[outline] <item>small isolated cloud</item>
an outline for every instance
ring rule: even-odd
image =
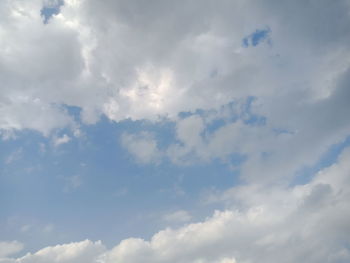
[[[157,142],[152,134],[148,132],[142,132],[137,134],[132,134],[124,133],[121,137],[121,142],[123,147],[128,150],[130,154],[136,158],[136,161],[142,163],[142,164],[157,163],[161,160],[162,154],[158,147]]]
[[[9,242],[5,241],[0,241],[0,261],[1,263],[1,258],[4,258],[11,255],[16,253],[22,250],[23,248],[23,244],[17,241],[13,241]]]
[[[55,147],[56,147],[63,144],[67,143],[72,139],[66,134],[62,135],[64,136],[58,137],[54,137],[53,139],[53,143]]]
[[[190,221],[192,218],[192,217],[188,211],[183,210],[179,210],[174,212],[166,214],[163,216],[163,220],[169,223],[182,223]]]

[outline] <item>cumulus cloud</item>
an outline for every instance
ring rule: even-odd
[[[135,119],[156,119],[160,115],[174,118],[178,112],[218,107],[235,99],[252,95],[266,99],[277,98],[267,105],[283,105],[290,95],[288,91],[311,91],[311,98],[318,98],[331,93],[340,73],[348,67],[348,47],[347,42],[349,18],[347,1],[337,1],[329,9],[326,0],[304,4],[301,0],[291,4],[275,5],[269,0],[262,5],[256,1],[212,3],[206,0],[199,6],[189,1],[174,3],[170,1],[155,1],[145,4],[125,3],[121,1],[106,1],[103,6],[88,0],[66,1],[59,14],[52,18],[48,24],[44,25],[40,16],[43,1],[35,0],[25,2],[5,0],[0,4],[2,25],[1,64],[2,88],[1,105],[1,129],[35,129],[47,134],[51,130],[69,125],[68,114],[57,109],[57,105],[64,104],[82,107],[82,121],[94,124],[102,113],[113,120],[118,121],[128,118]],[[252,48],[243,48],[241,40],[267,25],[273,47],[262,44]],[[22,117],[22,108],[32,109],[26,114],[27,119],[36,120],[33,124]],[[296,16],[288,16],[287,24],[285,14],[294,9]],[[327,28],[321,27],[327,19]],[[22,105],[23,98],[27,104]]]

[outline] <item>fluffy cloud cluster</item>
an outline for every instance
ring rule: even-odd
[[[350,198],[350,152],[348,148],[340,157],[337,163],[317,173],[310,183],[290,187],[273,186],[269,188],[262,188],[257,185],[236,186],[223,194],[212,196],[211,200],[221,201],[225,200],[231,207],[224,211],[216,211],[214,215],[202,222],[189,224],[177,229],[166,229],[156,233],[149,242],[138,238],[131,238],[124,240],[111,250],[107,250],[100,242],[87,241],[46,248],[18,259],[2,259],[1,263],[53,262],[62,263],[74,262],[117,263],[149,262],[172,263],[234,263],[275,262],[292,263],[301,261],[311,263],[321,262],[338,263],[349,262],[350,258],[350,225],[348,221],[350,214],[349,202]]]
[[[256,99],[251,102],[239,101],[237,103],[224,105],[217,110],[209,110],[202,113],[195,113],[188,117],[178,119],[175,131],[177,142],[169,144],[166,149],[160,149],[157,145],[156,136],[142,137],[142,144],[140,135],[127,135],[140,139],[132,141],[133,149],[124,139],[124,146],[134,155],[148,154],[149,159],[143,158],[144,163],[159,161],[160,156],[167,157],[175,164],[186,165],[201,162],[207,162],[213,159],[219,159],[236,169],[240,165],[242,179],[255,182],[260,181],[271,182],[277,179],[290,180],[300,168],[314,165],[333,144],[342,143],[350,133],[350,123],[347,116],[350,110],[348,101],[350,97],[349,80],[349,74],[347,70],[339,77],[338,84],[330,95],[321,99],[313,100],[302,92],[298,94],[292,94],[288,93],[290,97],[281,96],[281,102],[275,101],[265,104]],[[237,167],[232,163],[232,157],[239,155],[243,161],[238,163]],[[153,144],[147,148],[151,153],[144,150],[142,145]],[[157,153],[157,159],[151,158]]]
[[[59,13],[44,23],[40,12],[44,5],[53,6],[58,1],[34,1],[7,0],[0,3],[1,24],[0,63],[1,90],[0,101],[0,132],[4,138],[16,130],[30,129],[36,130],[47,136],[57,129],[66,128],[79,131],[79,123],[68,113],[67,106],[75,106],[82,109],[80,116],[83,123],[96,123],[102,114],[114,121],[128,119],[161,121],[165,117],[176,123],[177,142],[160,151],[157,146],[157,138],[149,134],[124,134],[121,142],[141,163],[158,162],[165,156],[177,164],[218,158],[228,163],[233,153],[248,157],[241,170],[244,178],[256,179],[259,174],[271,175],[271,179],[293,175],[300,167],[313,164],[332,144],[340,142],[350,133],[350,124],[347,117],[349,92],[349,40],[350,32],[349,1],[340,0],[330,6],[328,0],[277,4],[273,1],[258,2],[253,0],[215,3],[205,0],[199,5],[191,1],[153,1],[145,3],[136,3],[120,1],[105,1],[103,5],[89,0],[66,0]],[[213,131],[207,131],[214,117],[193,116],[183,119],[178,117],[179,112],[194,112],[198,109],[217,112],[215,119],[225,121],[224,125]],[[224,108],[232,102],[239,106],[238,119],[227,121]],[[265,119],[264,125],[248,124],[250,113]],[[251,97],[255,98],[248,113],[244,103]],[[259,31],[269,35],[267,40],[259,42]]]
[[[274,122],[282,121],[275,110],[282,106],[282,111],[289,111],[287,100],[298,100],[306,98],[307,102],[301,101],[301,106],[329,96],[337,90],[339,78],[348,69],[349,7],[347,1],[338,1],[330,7],[327,0],[276,4],[272,1],[261,3],[253,0],[215,3],[206,0],[199,5],[191,1],[153,1],[145,3],[135,3],[120,1],[105,1],[103,5],[87,0],[67,0],[58,15],[53,16],[46,25],[40,14],[43,4],[42,0],[20,1],[5,0],[0,5],[2,42],[0,48],[1,67],[0,128],[6,130],[35,129],[47,134],[54,129],[73,125],[73,121],[61,105],[74,105],[82,108],[82,120],[87,123],[94,123],[102,113],[117,122],[126,118],[155,120],[159,116],[177,117],[178,112],[219,107],[233,100],[250,96],[260,97],[268,108],[263,111]],[[257,29],[270,27],[271,40],[251,48],[244,48],[243,39]],[[294,16],[288,15],[292,9]]]

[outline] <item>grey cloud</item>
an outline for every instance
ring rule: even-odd
[[[173,2],[169,1],[153,1],[145,3],[137,3],[118,1],[107,1],[102,5],[94,1],[77,1],[69,0],[62,8],[61,13],[53,18],[48,25],[43,25],[39,13],[41,1],[32,1],[22,7],[23,3],[4,1],[1,8],[4,32],[7,36],[1,54],[3,58],[0,73],[5,84],[2,88],[11,91],[1,100],[6,101],[17,93],[25,94],[29,99],[40,99],[45,105],[66,104],[81,107],[83,120],[88,123],[95,123],[101,114],[105,114],[111,119],[117,121],[127,118],[138,119],[156,119],[160,115],[174,117],[181,111],[218,107],[233,100],[252,95],[264,98],[274,98],[281,90],[290,89],[302,90],[330,68],[321,68],[319,62],[342,49],[347,50],[345,43],[349,23],[346,11],[348,7],[345,1],[339,1],[328,9],[327,1],[305,3],[301,1],[279,3],[275,5],[272,1],[262,4],[255,1],[220,2],[204,1],[199,5],[192,1]],[[262,26],[270,26],[273,48],[261,46],[253,50],[241,50],[242,39]],[[317,52],[319,44],[333,43],[331,48]],[[320,31],[325,20],[330,30]],[[315,28],[320,34],[309,34]],[[11,12],[24,13],[14,17]],[[295,9],[292,16],[286,14]],[[324,37],[321,42],[316,36]],[[339,63],[345,63],[340,57]],[[312,90],[319,89],[311,85]],[[36,129],[37,127],[22,127]]]

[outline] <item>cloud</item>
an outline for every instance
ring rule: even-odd
[[[29,129],[39,131],[46,136],[52,135],[54,130],[69,128],[76,131],[77,122],[95,124],[103,114],[113,121],[148,119],[159,125],[164,118],[174,123],[176,136],[166,149],[159,150],[157,137],[135,132],[123,135],[122,144],[141,163],[159,163],[167,158],[176,164],[191,164],[219,159],[231,167],[236,165],[232,162],[232,155],[244,156],[240,173],[243,180],[258,180],[270,182],[280,178],[291,178],[301,167],[313,165],[329,147],[344,140],[350,133],[350,124],[347,117],[349,106],[347,102],[349,79],[349,4],[342,0],[329,7],[328,1],[309,2],[297,1],[277,5],[270,1],[222,2],[213,6],[210,1],[205,1],[199,6],[191,2],[152,1],[146,5],[107,0],[103,6],[91,0],[66,1],[58,13],[44,26],[40,12],[43,6],[42,1],[5,1],[0,3],[2,42],[0,48],[0,71],[2,82],[0,100],[0,128],[3,138],[14,131]],[[249,109],[264,120],[264,125],[249,125],[246,109],[240,109],[238,119],[224,122],[223,126],[209,132],[211,123],[198,112],[220,111],[232,102],[244,106],[244,101],[251,97],[256,98]],[[242,48],[242,42],[248,36],[251,45],[267,38],[273,42],[273,46],[257,45],[253,48]],[[62,105],[76,106],[81,109],[80,119],[76,121]],[[192,117],[178,118],[180,112],[192,112]]]
[[[80,242],[54,246],[52,247],[47,247],[33,254],[28,253],[28,254],[20,258],[16,259],[0,259],[0,263],[45,263],[49,262],[66,263],[96,263],[97,257],[106,249],[99,241],[95,242],[92,242],[88,240],[84,241]]]
[[[0,241],[0,259],[9,256],[18,252],[22,250],[23,248],[23,244],[17,241],[8,242],[2,241]]]
[[[124,133],[121,137],[121,142],[124,147],[135,157],[137,161],[144,164],[151,163],[158,163],[161,157],[161,153],[158,148],[157,143],[152,134],[147,132],[143,132],[139,134],[132,134]]]
[[[153,262],[213,262],[218,261],[225,257],[234,259],[238,262],[272,262],[276,261],[289,262],[296,262],[300,260],[307,262],[318,262],[326,260],[330,262],[345,262],[350,259],[348,247],[350,226],[347,220],[350,213],[348,202],[350,197],[348,176],[350,169],[349,162],[350,154],[348,150],[341,155],[339,162],[319,172],[310,183],[289,188],[277,186],[260,189],[250,185],[237,187],[230,190],[230,196],[226,193],[225,197],[230,200],[232,206],[229,210],[217,212],[211,217],[200,223],[190,224],[178,229],[166,229],[155,234],[149,242],[139,239],[128,239],[123,241],[110,252],[106,256],[105,262],[138,262],[142,261]]]
[[[273,5],[270,0],[262,4],[254,1],[218,3],[214,7],[210,1],[204,1],[200,7],[189,1],[178,3],[154,1],[146,5],[129,3],[121,1],[107,1],[103,6],[89,0],[66,1],[57,15],[51,18],[50,23],[44,26],[40,13],[43,1],[35,0],[25,2],[5,0],[0,5],[2,26],[1,63],[2,89],[0,119],[0,129],[35,129],[47,135],[52,130],[71,126],[72,120],[68,113],[56,106],[64,104],[82,108],[81,119],[86,123],[95,123],[103,113],[114,122],[126,119],[148,119],[157,120],[159,116],[166,116],[174,120],[179,112],[215,108],[238,99],[253,95],[269,102],[273,109],[283,105],[290,94],[283,92],[311,90],[313,94],[310,99],[320,96],[331,87],[330,82],[336,81],[340,72],[348,67],[348,38],[349,28],[348,5],[346,1],[339,1],[330,8],[325,0],[303,4],[301,0],[294,3]],[[260,36],[262,24],[271,28],[274,45],[271,49],[260,45],[253,49],[241,49],[242,39],[253,32]],[[286,15],[293,9],[295,16]],[[304,97],[300,92],[297,100]],[[326,19],[327,27],[322,26]]]
[[[65,134],[61,137],[55,137],[53,142],[56,147],[62,144],[68,143],[71,139],[67,134]]]
[[[285,263],[292,263],[302,260],[309,263],[317,262],[344,263],[350,260],[349,242],[350,226],[348,219],[350,215],[350,209],[348,204],[350,197],[350,182],[349,178],[350,166],[350,150],[346,149],[333,165],[318,172],[309,183],[290,187],[278,185],[273,185],[268,188],[250,184],[237,186],[217,196],[217,201],[225,201],[228,205],[226,210],[216,212],[210,217],[201,222],[188,224],[176,229],[168,228],[157,233],[148,241],[138,238],[131,238],[123,240],[115,247],[107,251],[100,242],[86,241],[46,248],[18,259],[0,260],[1,263],[17,262],[21,263],[34,262],[83,262],[108,263],[129,262],[196,263],[217,262],[221,263],[258,262],[264,263],[279,261]]]
[[[37,130],[46,136],[50,135],[51,131],[55,129],[63,128],[67,126],[69,127],[73,125],[73,119],[61,108],[47,104],[39,99],[34,99],[18,96],[10,98],[10,100],[2,104],[0,110],[0,128],[6,131],[19,131],[25,129]]]
[[[94,0],[66,0],[59,13],[44,25],[40,12],[43,7],[43,1],[2,0],[0,4],[0,91],[0,124],[1,136],[8,137],[13,133],[27,129],[38,131],[45,136],[52,136],[55,130],[76,129],[78,123],[95,124],[103,114],[112,121],[147,119],[156,124],[165,118],[174,123],[176,136],[165,149],[160,149],[156,135],[144,131],[125,133],[121,138],[122,145],[141,163],[159,164],[165,157],[177,164],[217,160],[232,166],[232,155],[239,154],[245,157],[239,168],[243,184],[221,194],[210,196],[210,199],[226,203],[228,208],[199,223],[189,224],[177,229],[166,229],[154,235],[150,241],[134,238],[124,240],[112,250],[106,251],[101,243],[88,241],[46,248],[18,259],[7,259],[3,262],[142,262],[277,262],[349,262],[349,205],[349,165],[349,152],[344,153],[337,163],[316,175],[309,184],[287,187],[299,169],[315,163],[332,145],[342,142],[350,134],[349,109],[350,57],[349,46],[350,30],[349,1],[341,0],[329,4],[329,0],[309,1],[224,1],[217,3],[205,0],[199,5],[193,1],[159,1],[139,2],[106,0],[103,5]],[[66,105],[81,108],[80,118],[74,119],[66,109]],[[247,35],[254,48],[243,48],[242,43]],[[257,45],[266,36],[274,45]],[[233,113],[225,111],[232,103],[238,106]],[[245,99],[255,97],[248,110]],[[270,34],[260,30],[266,26],[272,30]],[[79,180],[73,178],[72,184],[79,186]],[[179,113],[188,113],[192,116],[179,117]],[[215,127],[213,119],[223,122]],[[265,121],[253,121],[260,118]]]

